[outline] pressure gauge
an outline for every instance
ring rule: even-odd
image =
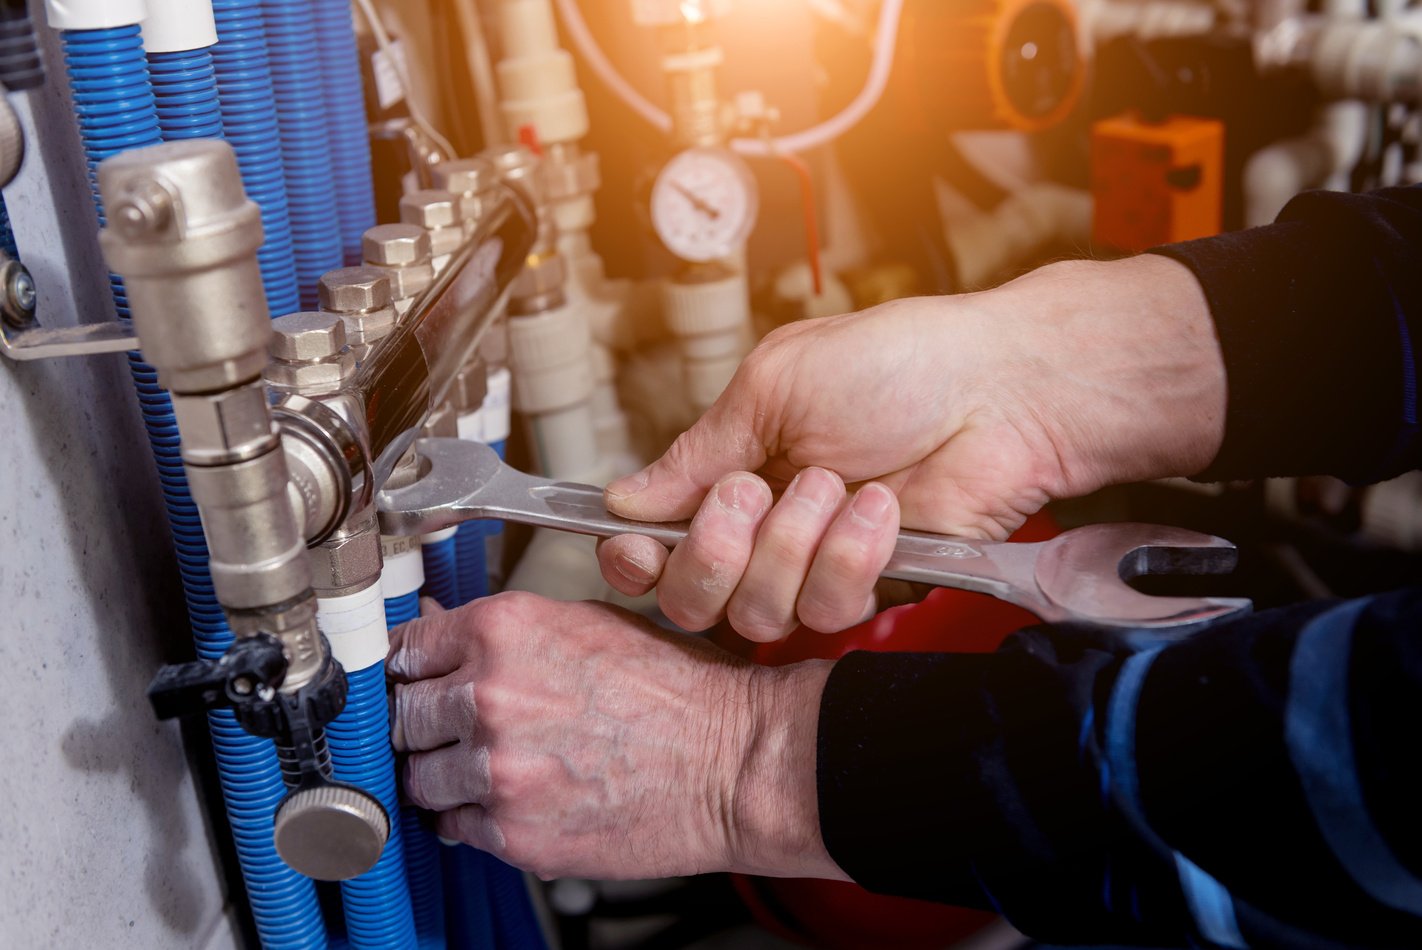
[[[729,151],[718,148],[697,147],[678,153],[660,172],[652,189],[650,207],[652,222],[658,236],[670,252],[687,261],[701,263],[730,257],[742,246],[753,228],[758,207],[758,195],[755,180],[745,163]]]

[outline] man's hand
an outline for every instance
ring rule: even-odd
[[[386,666],[396,685],[394,747],[405,754],[404,790],[415,803],[438,812],[439,834],[461,840],[542,876],[647,877],[730,870],[762,874],[844,878],[820,839],[815,780],[815,745],[819,699],[830,664],[819,661],[776,669],[754,667],[694,638],[664,633],[637,616],[604,604],[559,602],[510,592],[398,627]]]
[[[606,505],[618,515],[652,522],[694,517],[689,538],[670,553],[646,537],[623,535],[598,546],[603,575],[618,591],[636,596],[656,585],[664,614],[686,629],[702,630],[725,616],[742,635],[762,641],[784,637],[799,623],[824,631],[843,630],[874,610],[872,590],[901,526],[953,535],[1003,538],[1050,499],[1080,495],[1109,484],[1199,471],[1212,460],[1223,438],[1225,387],[1223,363],[1204,296],[1191,272],[1169,258],[1147,255],[1115,263],[1074,262],[1054,265],[982,294],[897,301],[856,314],[792,324],[773,332],[750,354],[718,402],[652,466],[607,486]],[[777,502],[767,482],[789,485]]]

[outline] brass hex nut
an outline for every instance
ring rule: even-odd
[[[317,312],[300,312],[280,317],[272,322],[273,333],[270,349],[274,358],[281,361],[298,362],[314,361],[336,356],[345,348],[347,341],[344,322],[336,314]]]
[[[499,174],[495,166],[484,158],[475,157],[442,162],[432,167],[431,174],[433,182],[436,188],[459,195],[475,195],[492,187],[498,182]]]
[[[417,225],[401,223],[378,225],[367,230],[362,237],[363,256],[367,264],[399,267],[428,261],[431,255],[430,240],[424,228]],[[396,299],[406,295],[394,292]]]
[[[264,374],[267,381],[274,389],[306,395],[317,395],[338,392],[354,377],[357,366],[356,357],[348,347],[338,356],[315,362],[291,362],[276,360],[269,364]],[[341,318],[333,317],[339,322]]]
[[[460,222],[458,214],[458,200],[454,194],[443,190],[427,189],[408,193],[401,198],[399,206],[402,223],[412,224],[431,231],[442,228],[457,226]]]
[[[412,297],[421,292],[432,283],[434,275],[433,265],[427,260],[421,263],[404,266],[380,267],[390,282],[393,295],[397,301]]]
[[[321,310],[345,314],[354,312],[380,310],[394,303],[389,280],[380,269],[367,266],[334,269],[327,272],[321,278],[318,290]]]
[[[461,226],[457,225],[452,227],[444,227],[428,231],[431,240],[432,252],[435,258],[439,258],[451,254],[459,248],[464,240],[464,231]]]

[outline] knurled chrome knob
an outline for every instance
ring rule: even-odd
[[[286,797],[277,809],[274,824],[274,844],[279,855],[286,864],[299,873],[316,880],[339,881],[353,878],[371,869],[379,858],[390,834],[390,820],[381,802],[353,785],[326,784],[296,790]]]

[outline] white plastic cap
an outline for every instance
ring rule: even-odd
[[[746,278],[743,273],[733,273],[727,277],[713,281],[697,283],[670,281],[663,285],[663,303],[666,325],[673,334],[681,337],[725,333],[738,330],[750,323],[749,292]]]
[[[214,45],[218,40],[211,0],[146,0],[148,13],[141,23],[146,52],[171,52],[201,49]]]
[[[102,29],[139,24],[145,19],[148,10],[143,0],[46,0],[45,4],[47,24],[54,30],[81,30]]]

